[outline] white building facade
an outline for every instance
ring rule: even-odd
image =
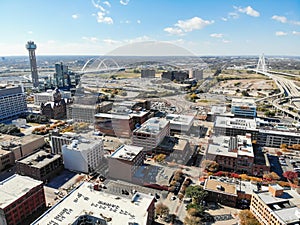
[[[103,144],[102,140],[95,140],[80,139],[76,140],[73,140],[71,144],[62,146],[62,152],[64,163],[65,168],[70,170],[79,172],[88,173],[95,170],[96,168],[100,166],[102,160],[104,155]]]

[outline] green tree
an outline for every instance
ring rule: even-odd
[[[195,186],[191,186],[187,187],[185,192],[187,197],[192,198],[193,200],[192,204],[199,204],[197,205],[201,204],[201,206],[204,199],[207,195],[208,193],[204,190],[203,189],[201,186],[197,185]]]

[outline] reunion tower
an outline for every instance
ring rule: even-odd
[[[31,69],[32,79],[33,87],[37,88],[39,85],[38,74],[37,70],[37,66],[35,52],[36,48],[37,48],[35,43],[32,41],[28,41],[26,45],[26,47],[29,52],[29,56]]]

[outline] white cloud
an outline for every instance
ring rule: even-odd
[[[231,41],[223,39],[222,42],[226,44],[231,42]]]
[[[220,33],[213,33],[209,35],[211,36],[209,37],[218,38],[222,38],[224,35]]]
[[[153,40],[148,36],[144,35],[145,36],[140,36],[133,39],[127,40],[125,42],[133,43],[136,42],[140,42]]]
[[[204,27],[213,23],[215,22],[213,21],[203,20],[203,19],[198,17],[194,17],[190,19],[183,21],[185,20],[180,20],[174,25],[177,27],[178,27],[184,31],[187,32],[204,28]]]
[[[226,21],[224,22],[228,21],[228,19],[224,17],[222,17],[221,20]]]
[[[137,20],[137,23],[140,24],[141,24],[141,20]]]
[[[97,42],[98,42],[98,38],[94,37],[82,37],[83,40],[94,43]]]
[[[98,12],[97,15],[97,21],[98,23],[113,24],[113,19],[110,17],[106,16],[106,14],[102,12]]]
[[[204,20],[201,18],[197,17],[193,17],[193,18],[185,20],[178,20],[178,22],[173,26],[175,27],[168,27],[163,30],[169,33],[169,34],[176,35],[184,35],[184,33],[193,31],[194,30],[198,30],[203,28],[208,25],[210,25],[214,23],[214,21]]]
[[[33,32],[31,31],[26,32],[29,34],[33,34]]]
[[[300,32],[296,31],[292,31],[292,34],[295,35],[300,35]]]
[[[300,25],[300,21],[290,21],[291,24],[298,25],[299,26]]]
[[[232,19],[231,18],[235,19],[239,18],[239,14],[235,12],[231,12],[229,13],[228,14],[228,19]]]
[[[163,30],[165,31],[172,35],[184,35],[184,34],[183,30],[182,30],[178,28],[168,27]]]
[[[295,25],[300,25],[300,21],[288,20],[285,16],[281,16],[275,15],[271,17],[273,20],[283,23],[289,23]]]
[[[276,15],[272,16],[272,19],[282,23],[287,23],[288,21],[286,17],[282,16],[281,16]]]
[[[103,4],[109,7],[111,7],[111,6],[110,2],[106,1],[104,1]]]
[[[260,13],[252,8],[251,6],[248,6],[244,8],[238,7],[233,7],[235,8],[239,11],[238,12],[247,14],[248,15],[254,17],[259,17],[260,15]]]
[[[77,14],[73,14],[72,17],[74,19],[78,19],[79,17],[79,15]]]
[[[120,0],[120,4],[124,5],[128,5],[129,1],[130,0]]]
[[[103,42],[110,45],[120,44],[121,42],[116,40],[108,39],[104,39]]]
[[[287,33],[282,31],[278,31],[274,34],[277,36],[286,36],[287,34]]]

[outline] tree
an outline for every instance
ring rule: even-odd
[[[197,225],[202,224],[201,222],[201,218],[199,217],[191,216],[189,215],[185,217],[184,220],[184,224],[187,225]]]
[[[204,199],[208,194],[201,186],[197,185],[195,186],[191,186],[187,187],[185,192],[187,197],[191,198],[193,199],[193,203],[196,204],[202,204],[202,202]]]
[[[204,169],[210,172],[215,172],[217,171],[219,166],[217,162],[209,160],[203,160],[202,163],[202,167],[204,167]]]
[[[165,154],[159,154],[154,156],[154,161],[157,162],[163,162],[165,160],[166,156]]]
[[[243,225],[258,225],[260,224],[258,220],[257,220],[251,212],[250,210],[242,210],[242,212],[241,210],[239,214],[240,224]]]
[[[296,172],[292,171],[287,171],[283,173],[283,176],[289,180],[291,182],[297,179],[298,178],[298,174]]]
[[[165,216],[167,216],[168,215],[170,210],[169,209],[167,206],[162,203],[158,203],[156,206],[155,210],[157,215],[160,215],[160,217]]]

